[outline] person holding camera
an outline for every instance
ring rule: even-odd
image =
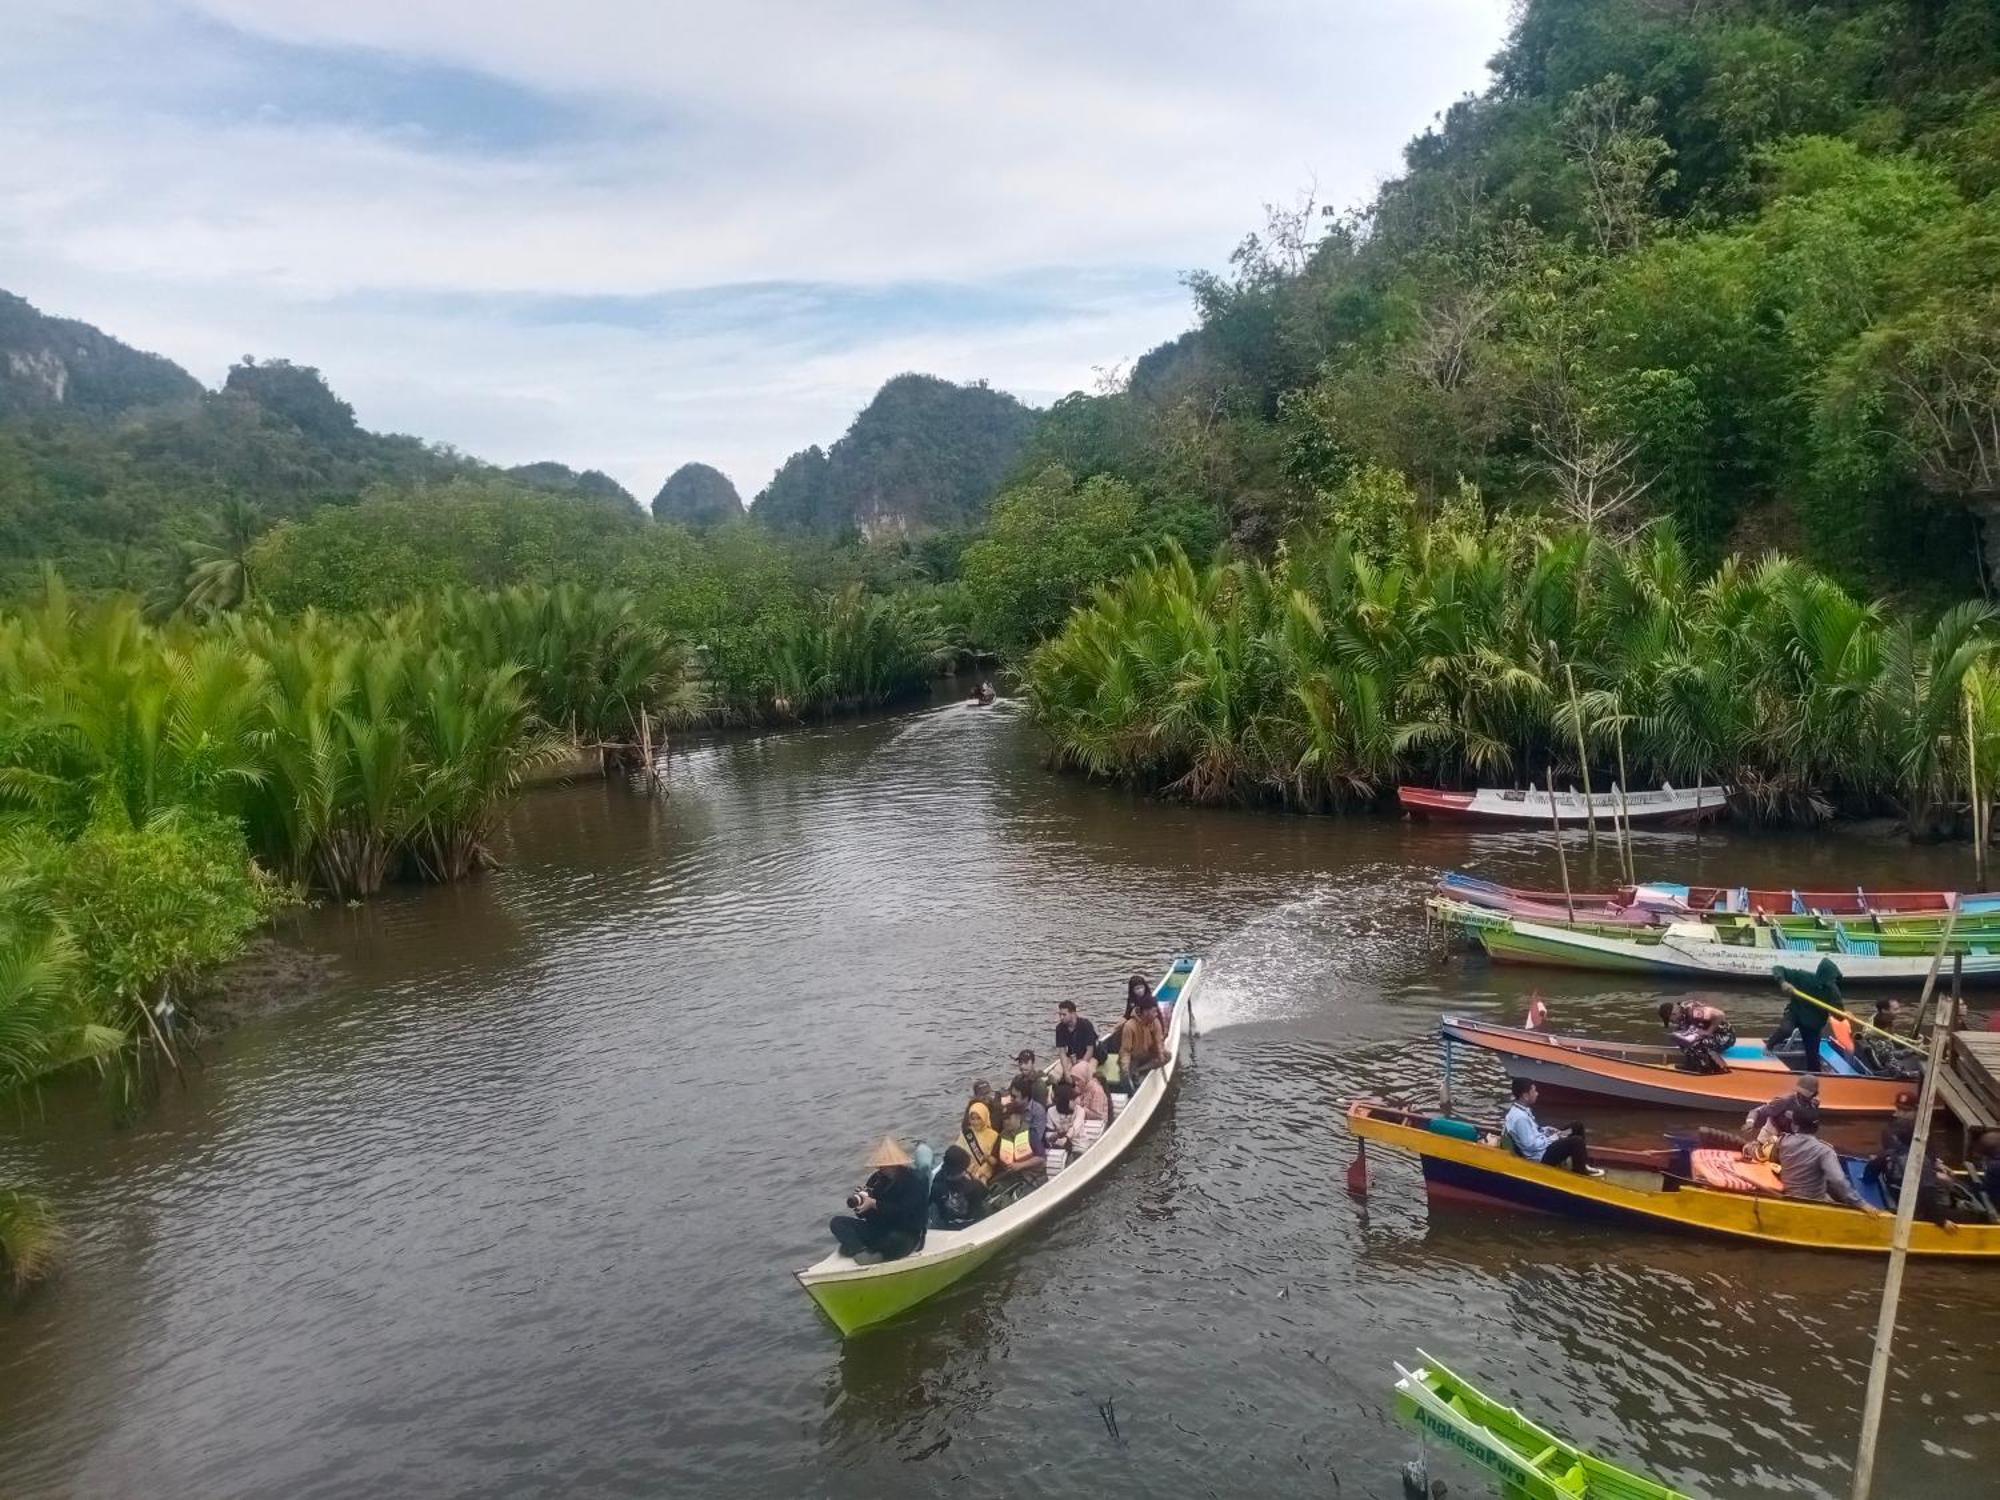
[[[918,1248],[923,1240],[929,1214],[929,1181],[912,1166],[910,1157],[886,1137],[866,1163],[873,1169],[865,1184],[846,1198],[849,1214],[832,1217],[828,1226],[842,1253],[852,1257],[870,1253],[885,1261],[900,1259]]]

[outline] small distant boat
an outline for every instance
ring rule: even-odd
[[[1494,921],[1466,928],[1494,961],[1710,980],[1769,982],[1775,964],[1812,967],[1822,958],[1832,960],[1844,984],[1919,984],[1929,972],[1937,941],[1932,933],[1886,931],[1859,936],[1838,925],[1832,933],[1801,933],[1763,925],[1728,931],[1700,922],[1674,922],[1660,929],[1634,929],[1618,935],[1500,916]],[[1966,982],[2000,981],[2000,931],[1977,928],[1954,936],[1945,951],[1945,959],[1960,964]]]
[[[1509,1026],[1475,1018],[1447,1015],[1439,1025],[1442,1038],[1497,1054],[1510,1078],[1529,1078],[1546,1090],[1578,1096],[1621,1100],[1659,1106],[1736,1113],[1763,1103],[1784,1090],[1795,1076],[1796,1058],[1768,1053],[1760,1041],[1740,1041],[1723,1055],[1724,1073],[1693,1073],[1679,1067],[1680,1049],[1672,1045],[1622,1044]],[[1830,1043],[1821,1041],[1820,1108],[1824,1115],[1855,1117],[1892,1114],[1897,1095],[1913,1086],[1907,1078],[1867,1075]]]
[[[1578,1500],[1578,1496],[1625,1500],[1692,1500],[1683,1493],[1588,1454],[1491,1397],[1420,1349],[1414,1371],[1397,1364],[1396,1407],[1399,1417],[1500,1477],[1504,1494],[1524,1500]]]
[[[1615,820],[1637,823],[1692,822],[1726,815],[1729,787],[1717,785],[1682,790],[1669,786],[1650,791],[1584,793],[1485,788],[1469,792],[1453,792],[1405,785],[1397,787],[1399,803],[1413,817],[1476,821],[1545,827],[1552,823],[1583,824],[1592,817],[1609,829]]]
[[[1371,1100],[1357,1100],[1348,1107],[1348,1127],[1357,1137],[1417,1155],[1430,1196],[1469,1199],[1644,1229],[1697,1232],[1782,1247],[1876,1254],[1890,1251],[1896,1216],[1889,1211],[1871,1215],[1842,1205],[1785,1198],[1769,1164],[1747,1162],[1733,1149],[1698,1149],[1691,1141],[1660,1150],[1629,1150],[1591,1145],[1590,1159],[1605,1175],[1591,1176],[1525,1159],[1498,1144],[1497,1128]],[[1910,1229],[1909,1253],[1925,1257],[2000,1260],[2000,1225],[1963,1223],[1945,1227],[1920,1218]],[[1842,1156],[1842,1165],[1864,1201],[1879,1209],[1889,1209],[1878,1184],[1864,1180],[1861,1158]]]
[[[917,1251],[894,1261],[861,1263],[838,1251],[796,1274],[798,1281],[845,1336],[886,1320],[958,1281],[1075,1198],[1119,1160],[1151,1123],[1176,1077],[1183,1043],[1193,1030],[1192,1003],[1204,972],[1199,957],[1179,956],[1154,990],[1168,1021],[1165,1063],[1145,1078],[1134,1095],[1124,1103],[1096,1143],[1072,1159],[1061,1173],[994,1213],[961,1230],[931,1228]]]
[[[1625,886],[1611,892],[1578,892],[1566,898],[1563,892],[1510,887],[1459,871],[1443,871],[1435,881],[1440,894],[1458,901],[1533,919],[1567,917],[1573,909],[1576,918],[1630,925],[1655,925],[1690,917],[1706,920],[1719,916],[1943,916],[1952,906],[1955,892],[1940,890],[1825,890],[1698,886],[1661,882]],[[2000,913],[2000,893],[1960,895],[1961,916],[1977,912]]]

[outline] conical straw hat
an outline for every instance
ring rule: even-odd
[[[874,1149],[865,1163],[872,1168],[878,1168],[907,1166],[911,1164],[911,1158],[892,1137],[885,1136]]]

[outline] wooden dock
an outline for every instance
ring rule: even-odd
[[[2000,1126],[2000,1032],[1961,1030],[1953,1036],[1953,1057],[1938,1079],[1939,1099],[1969,1132]]]

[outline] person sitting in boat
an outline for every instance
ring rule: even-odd
[[[930,1216],[933,1227],[955,1229],[967,1227],[982,1215],[988,1194],[986,1184],[972,1172],[972,1158],[962,1145],[953,1145],[945,1151],[941,1169],[930,1186]]]
[[[1024,1099],[1032,1093],[1035,1084],[1041,1076],[1037,1063],[1036,1055],[1032,1049],[1023,1049],[1015,1057],[1016,1072],[1009,1086],[1009,1092],[1018,1098]]]
[[[1035,1152],[1030,1141],[1025,1111],[1016,1104],[1010,1104],[1004,1115],[998,1139],[997,1166],[988,1203],[989,1211],[1005,1206],[1042,1180],[1045,1172],[1045,1157]]]
[[[1767,1052],[1775,1052],[1796,1033],[1805,1051],[1800,1065],[1806,1073],[1817,1073],[1821,1067],[1820,1044],[1832,1012],[1842,1009],[1840,969],[1832,958],[1823,958],[1813,973],[1776,965],[1771,972],[1788,994],[1788,1003],[1777,1028],[1766,1041]]]
[[[1026,1123],[1032,1151],[1038,1156],[1046,1156],[1050,1100],[1052,1096],[1047,1079],[1037,1075],[1024,1094],[1018,1095],[1016,1101]]]
[[[843,1253],[853,1258],[868,1253],[888,1262],[906,1256],[921,1246],[928,1221],[928,1182],[894,1141],[884,1138],[867,1163],[873,1169],[865,1184],[847,1197],[848,1214],[834,1216],[828,1227]]]
[[[1967,1154],[1966,1167],[1970,1194],[1986,1221],[2000,1223],[2000,1130],[1989,1129],[1981,1133],[1973,1142]]]
[[[1817,1122],[1819,1114],[1819,1080],[1814,1074],[1800,1077],[1794,1090],[1773,1098],[1745,1115],[1744,1128],[1746,1140],[1744,1157],[1754,1160],[1770,1160],[1781,1137],[1795,1132],[1801,1119],[1808,1117]]]
[[[1602,1176],[1602,1171],[1589,1164],[1585,1126],[1581,1122],[1573,1123],[1567,1131],[1539,1125],[1532,1110],[1539,1094],[1536,1085],[1531,1079],[1515,1079],[1512,1084],[1512,1103],[1503,1120],[1502,1137],[1505,1144],[1525,1159],[1553,1166],[1567,1165],[1575,1173]]]
[[[1155,1001],[1153,991],[1150,983],[1143,974],[1134,973],[1129,977],[1123,1017],[1129,1020],[1142,1005]]]
[[[1084,1147],[1083,1133],[1087,1117],[1078,1103],[1077,1090],[1073,1082],[1066,1078],[1055,1086],[1051,1097],[1045,1142],[1048,1149],[1073,1154]]]
[[[966,1151],[970,1162],[969,1171],[982,1185],[990,1184],[998,1169],[998,1133],[992,1125],[993,1105],[976,1096],[966,1109],[959,1145]]]
[[[1896,1095],[1891,1119],[1881,1129],[1877,1153],[1864,1165],[1864,1181],[1887,1183],[1893,1163],[1896,1175],[1900,1179],[1900,1159],[1907,1155],[1913,1140],[1918,1097],[1913,1091],[1905,1090]]]
[[[1687,1070],[1697,1073],[1718,1073],[1727,1071],[1721,1057],[1737,1040],[1725,1012],[1718,1007],[1703,1001],[1663,1001],[1658,1008],[1661,1021],[1681,1050],[1683,1064]]]
[[[1092,1068],[1079,1064],[1079,1070],[1072,1072],[1068,1081],[1073,1089],[1077,1108],[1084,1121],[1085,1145],[1093,1142],[1110,1120],[1110,1106],[1109,1097],[1104,1085]]]
[[[1851,1183],[1838,1154],[1819,1137],[1820,1120],[1817,1111],[1796,1114],[1793,1130],[1780,1138],[1775,1157],[1785,1198],[1817,1202],[1836,1202],[1874,1214],[1881,1212],[1865,1201]]]
[[[1868,1027],[1859,1028],[1854,1048],[1855,1059],[1871,1073],[1881,1076],[1894,1076],[1904,1071],[1906,1051],[1882,1033],[1896,1034],[1901,1012],[1900,1004],[1894,997],[1886,997],[1877,1001]]]
[[[1090,1055],[1098,1039],[1096,1028],[1090,1020],[1081,1016],[1074,1001],[1064,1000],[1058,1004],[1058,1015],[1055,1031],[1055,1046],[1058,1060],[1065,1060],[1069,1066]]]
[[[1164,1019],[1157,1001],[1148,989],[1142,1001],[1120,1028],[1119,1064],[1128,1094],[1135,1094],[1147,1074],[1163,1065],[1165,1060]]]

